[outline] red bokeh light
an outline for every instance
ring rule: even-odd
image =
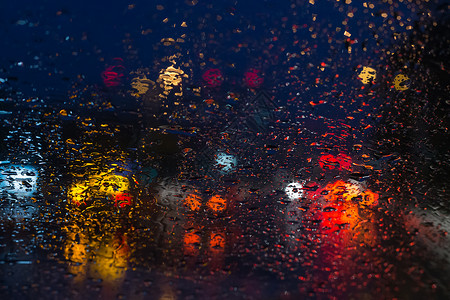
[[[217,87],[221,86],[224,80],[222,72],[218,69],[209,69],[202,75],[202,79],[206,82],[209,87]]]
[[[244,73],[244,82],[249,88],[256,89],[260,87],[263,84],[264,80],[260,75],[260,71],[258,70],[252,69]]]
[[[104,83],[107,87],[113,87],[121,85],[123,80],[124,76],[125,67],[122,65],[123,61],[123,59],[119,58],[115,58],[114,60],[115,64],[111,66],[109,66],[103,71],[101,75]]]
[[[342,238],[344,233],[348,231],[353,231],[356,227],[367,215],[362,218],[360,210],[366,208],[378,206],[379,195],[372,191],[354,183],[338,180],[335,182],[329,183],[319,191],[322,196],[321,201],[312,206],[311,212],[314,214],[313,219],[321,220],[319,230],[324,234],[328,235],[333,233]]]
[[[121,209],[122,208],[126,206],[131,206],[132,202],[132,196],[128,193],[120,193],[115,196],[115,204],[116,208],[118,205]]]
[[[319,163],[320,167],[324,170],[332,170],[339,167],[339,164],[337,160],[334,155],[328,154],[324,155],[322,155],[319,159]]]
[[[352,167],[352,160],[349,156],[342,153],[338,154],[340,155],[335,156],[331,154],[327,154],[320,156],[319,160],[319,164],[322,169],[325,170],[331,170],[335,169],[342,170],[346,170],[351,171]]]

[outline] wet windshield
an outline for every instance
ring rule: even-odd
[[[445,299],[450,297],[449,116],[449,25],[447,1],[264,0],[190,1],[17,1],[4,2],[0,11],[0,203],[0,294],[2,299],[363,299]]]

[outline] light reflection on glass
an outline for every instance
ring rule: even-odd
[[[195,266],[192,264],[206,256],[208,260],[208,267],[212,270],[217,270],[223,267],[225,251],[225,247],[227,242],[227,236],[225,233],[225,228],[221,225],[210,224],[206,227],[198,225],[195,220],[191,220],[184,226],[187,228],[184,233],[182,241],[184,254],[189,256],[192,258],[187,262],[191,267]]]
[[[167,284],[165,284],[162,289],[162,293],[164,293],[160,296],[159,300],[173,300],[177,299],[174,289],[174,288]]]
[[[347,283],[354,280],[355,270],[365,268],[365,265],[357,265],[361,262],[357,259],[368,254],[379,242],[379,234],[377,228],[375,213],[373,209],[378,203],[378,194],[368,189],[365,184],[351,180],[337,180],[328,183],[313,193],[307,193],[307,201],[312,200],[308,210],[299,218],[293,220],[297,222],[300,218],[303,225],[311,230],[306,241],[307,246],[310,240],[314,241],[312,252],[315,258],[314,264],[318,266],[312,275],[318,283],[325,280],[330,287],[337,290],[341,288],[343,282]],[[290,246],[294,248],[301,247],[301,242],[305,241],[300,233],[292,232],[292,228],[288,224],[287,228],[291,237]],[[314,197],[309,199],[310,195]]]
[[[90,235],[76,226],[69,228],[65,228],[67,232],[67,237],[64,249],[64,256],[70,262],[68,266],[68,271],[75,275],[74,282],[82,282],[90,276],[96,277],[108,282],[115,282],[120,281],[124,278],[126,271],[130,249],[125,236],[117,234],[113,237],[106,235]]]
[[[341,180],[336,180],[338,181],[327,184],[321,191],[322,196],[317,203],[314,204],[311,210],[315,217],[320,220],[319,231],[327,245],[333,245],[333,247],[344,248],[352,244],[356,245],[362,243],[369,245],[374,245],[375,239],[375,230],[374,225],[371,220],[373,217],[373,213],[370,209],[378,204],[379,195],[368,189],[362,184],[350,180],[346,182]]]

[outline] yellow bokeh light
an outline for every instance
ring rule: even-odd
[[[69,230],[66,226],[67,236],[66,241],[64,249],[64,256],[66,260],[71,261],[68,265],[68,270],[71,274],[75,275],[74,280],[76,282],[80,282],[84,280],[86,276],[87,270],[87,253],[86,248],[87,240],[84,235],[79,232],[79,228],[77,227],[70,229],[73,231],[67,231]]]
[[[376,70],[370,67],[363,67],[363,69],[359,75],[359,79],[361,80],[363,84],[368,84],[376,79]]]
[[[104,246],[102,255],[97,254],[94,262],[91,266],[91,270],[93,274],[97,275],[105,281],[109,282],[119,280],[123,278],[125,274],[126,270],[125,266],[127,265],[128,252],[120,249],[113,249],[112,245],[109,244]]]
[[[400,74],[398,74],[394,79],[394,85],[395,89],[399,91],[403,91],[409,89],[410,85],[410,83],[409,79],[406,75]]]
[[[87,180],[83,181],[77,182],[70,187],[68,194],[69,199],[72,203],[76,205],[85,204],[87,199],[88,200],[92,198],[105,196],[114,197],[126,192],[129,190],[129,181],[126,177],[114,174],[110,172],[102,172],[95,175],[90,176]]]
[[[341,199],[346,203],[350,202],[355,199],[358,199],[358,202],[360,205],[371,206],[377,205],[379,196],[378,194],[366,189],[361,185],[350,182],[346,182],[339,180],[332,184],[328,184],[324,189],[329,192],[325,197],[326,201],[335,202]]]
[[[64,249],[64,255],[66,260],[70,261],[68,268],[69,272],[75,275],[74,282],[81,282],[91,276],[101,279],[106,282],[113,282],[124,278],[128,263],[128,259],[130,250],[125,238],[106,236],[89,236],[77,226],[70,228],[66,227],[67,237]]]
[[[103,194],[110,195],[116,195],[128,191],[129,187],[129,182],[127,178],[123,176],[113,174],[104,172],[97,175],[92,176],[90,180],[91,186],[99,186],[98,192]]]
[[[153,87],[154,82],[150,80],[145,76],[147,75],[140,75],[132,79],[131,86],[134,90],[131,93],[132,96],[139,97],[143,95],[149,90],[152,85]]]
[[[78,205],[85,204],[85,201],[89,199],[89,185],[85,182],[80,182],[71,186],[68,192],[68,196],[70,200],[73,204]]]
[[[182,79],[189,77],[179,68],[175,68],[173,65],[161,70],[157,82],[163,90],[162,94],[159,95],[164,98],[165,98],[169,95],[172,90],[176,89],[175,96],[182,96]]]

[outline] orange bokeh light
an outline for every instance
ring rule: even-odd
[[[378,203],[379,195],[369,190],[366,190],[366,191],[362,193],[362,199],[360,203],[367,206],[374,206],[378,205]]]
[[[215,212],[221,212],[225,211],[227,206],[226,204],[226,200],[219,195],[215,195],[211,197],[211,198],[207,203],[207,207],[214,211]]]
[[[201,241],[200,237],[197,233],[193,232],[186,232],[183,239],[184,249],[186,253],[192,255],[197,254],[198,250],[199,252],[200,241]]]
[[[184,200],[184,203],[190,210],[195,211],[199,210],[201,206],[201,197],[196,193],[197,191],[193,192],[195,193],[188,194]]]
[[[365,190],[360,186],[356,184],[339,180],[334,183],[328,183],[324,189],[326,193],[323,198],[325,202],[321,214],[322,221],[320,226],[324,233],[328,233],[341,230],[342,229],[353,229],[361,220],[358,209],[360,205],[367,206],[374,206],[378,204],[379,195],[369,190]]]
[[[225,247],[225,235],[221,232],[211,232],[210,237],[210,247],[211,251],[216,252],[223,252]]]

